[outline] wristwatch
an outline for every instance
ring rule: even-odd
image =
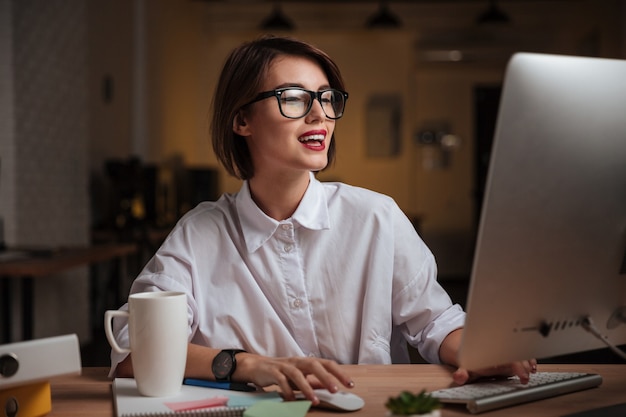
[[[230,381],[231,377],[235,371],[237,364],[235,354],[245,352],[245,350],[239,349],[224,349],[216,355],[212,363],[212,371],[216,380],[219,381]]]

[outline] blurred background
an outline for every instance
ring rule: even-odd
[[[464,304],[472,260],[477,224],[502,80],[508,59],[517,51],[538,52],[626,59],[626,0],[400,0],[396,1],[308,0],[0,0],[0,247],[40,247],[51,248],[134,241],[140,249],[128,259],[122,271],[110,263],[75,268],[35,281],[32,293],[33,338],[76,332],[85,349],[84,364],[107,364],[101,328],[103,310],[123,304],[129,284],[180,215],[201,201],[217,199],[221,193],[238,191],[241,182],[228,176],[216,162],[208,138],[212,93],[226,53],[239,44],[265,33],[293,36],[313,43],[329,53],[341,67],[350,95],[345,115],[336,126],[338,156],[335,165],[318,175],[321,180],[338,180],[391,195],[411,219],[439,262],[440,280],[457,302]],[[4,323],[20,324],[19,303],[0,309]],[[5,277],[0,291],[17,301],[20,290]],[[121,279],[115,291],[111,291],[111,279]],[[17,330],[8,337],[19,341]]]

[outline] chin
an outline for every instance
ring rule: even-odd
[[[318,166],[311,168],[310,167],[310,171],[314,172],[318,172],[323,170],[327,167],[327,163],[323,164],[321,164]]]

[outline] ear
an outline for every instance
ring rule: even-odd
[[[233,131],[237,134],[244,137],[250,135],[250,131],[248,126],[243,112],[239,111],[233,120]]]

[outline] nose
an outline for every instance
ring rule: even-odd
[[[320,100],[316,98],[313,101],[311,108],[309,112],[306,116],[307,119],[312,120],[325,119],[326,117],[325,113],[322,107]]]

